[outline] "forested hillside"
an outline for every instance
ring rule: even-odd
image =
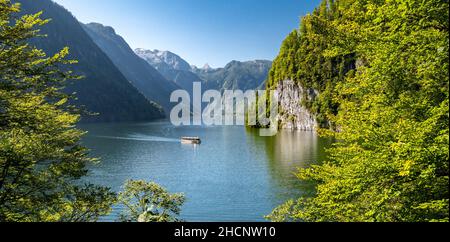
[[[273,66],[269,73],[267,84],[267,89],[272,90],[276,89],[279,83],[285,80],[291,80],[305,89],[311,89],[321,94],[317,96],[309,96],[305,93],[299,101],[304,106],[316,117],[318,123],[322,127],[333,128],[329,118],[338,112],[338,103],[332,98],[336,84],[344,79],[345,75],[350,71],[354,70],[357,58],[354,50],[347,53],[340,53],[336,55],[328,55],[327,51],[333,44],[335,36],[331,31],[330,25],[334,20],[339,19],[340,15],[338,8],[338,2],[332,1],[328,3],[325,1],[310,14],[302,18],[300,28],[291,32],[284,41],[279,54],[274,61]]]
[[[269,75],[268,89],[275,89],[283,80],[292,80],[303,89],[313,89],[319,94],[309,99],[307,94],[300,102],[316,116],[322,127],[334,129],[321,129],[322,134],[339,140],[331,150],[327,163],[299,171],[298,178],[317,184],[315,195],[290,201],[276,209],[268,218],[277,221],[449,221],[449,85],[449,22],[448,1],[444,0],[383,0],[325,0],[313,13],[301,19],[301,26],[287,37]]]

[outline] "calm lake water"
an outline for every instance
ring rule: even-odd
[[[276,137],[260,137],[257,131],[237,126],[215,127],[175,127],[167,122],[153,122],[155,123],[121,124],[87,124],[79,127],[90,132],[83,140],[84,145],[92,149],[91,154],[101,158],[101,163],[89,166],[90,173],[86,180],[95,184],[108,186],[119,192],[126,179],[142,179],[159,183],[172,192],[184,192],[188,200],[182,210],[182,218],[188,221],[203,222],[244,221],[248,222],[265,221],[264,216],[269,214],[273,209],[287,200],[312,192],[312,186],[301,182],[293,175],[298,167],[307,167],[324,159],[325,148],[329,146],[330,141],[319,138],[314,132],[291,132],[281,131]],[[197,146],[181,144],[179,138],[183,136],[198,136],[202,138],[202,144]],[[115,221],[121,208],[117,206],[111,214],[103,219],[107,221]]]

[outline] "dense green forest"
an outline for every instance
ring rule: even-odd
[[[339,53],[335,55],[327,55],[326,52],[334,43],[336,36],[331,32],[330,25],[332,21],[339,18],[339,14],[337,8],[338,2],[331,1],[329,6],[327,1],[324,1],[320,7],[316,8],[314,12],[302,18],[300,28],[291,32],[282,44],[280,52],[275,60],[269,74],[267,82],[267,90],[272,90],[277,88],[279,82],[285,80],[292,80],[296,82],[306,89],[310,88],[318,91],[321,96],[313,98],[304,95],[302,100],[298,100],[315,115],[320,126],[326,128],[333,128],[333,125],[329,117],[336,114],[338,110],[338,104],[333,98],[334,90],[338,82],[343,80],[346,74],[355,69],[356,57],[354,52],[344,53]]]
[[[324,129],[320,130],[323,135],[334,137],[338,142],[329,151],[328,162],[298,171],[299,179],[317,183],[315,196],[290,201],[276,209],[268,218],[275,221],[449,221],[449,78],[449,23],[448,0],[334,0],[325,0],[313,13],[302,18],[300,28],[292,32],[285,40],[268,78],[268,89],[274,89],[281,80],[290,79],[308,88],[314,88],[320,92],[320,96],[312,100],[304,100],[305,105],[315,114]]]

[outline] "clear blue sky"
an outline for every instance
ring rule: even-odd
[[[320,0],[55,0],[74,14],[82,23],[97,22],[113,27],[119,35],[125,38],[132,48],[140,48],[168,50],[178,54],[192,64],[202,66],[207,63],[214,67],[221,67],[232,60],[275,59],[281,43],[288,33],[299,26],[299,18],[312,10],[319,4]]]

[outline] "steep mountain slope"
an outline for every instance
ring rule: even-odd
[[[150,100],[154,101],[161,105],[165,110],[167,114],[172,106],[170,103],[170,96],[173,91],[180,88],[176,84],[166,79],[154,68],[135,54],[123,38],[115,33],[114,29],[97,23],[91,23],[82,26],[94,41],[112,61],[128,80],[132,82],[135,87]]]
[[[42,27],[41,33],[45,34],[49,37],[41,38],[36,38],[33,43],[50,55],[57,52],[62,48],[66,46],[70,46],[70,54],[69,58],[78,60],[80,62],[72,67],[75,73],[85,76],[85,78],[72,84],[67,87],[68,92],[76,92],[78,100],[77,99],[76,104],[85,106],[89,111],[99,113],[97,117],[84,117],[83,121],[109,122],[124,121],[145,121],[163,117],[162,111],[160,107],[146,99],[122,74],[111,61],[91,39],[78,22],[67,10],[55,3],[49,0],[19,0],[22,5],[23,13],[36,13],[43,10],[43,18],[47,18],[52,19],[50,23]]]

